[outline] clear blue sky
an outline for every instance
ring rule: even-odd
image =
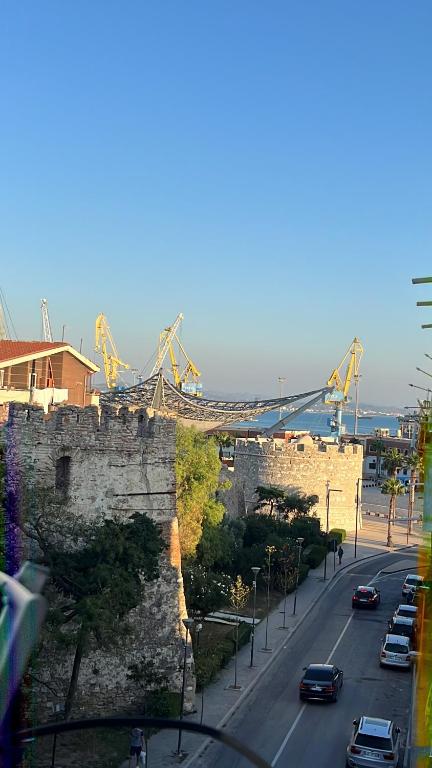
[[[415,307],[416,300],[432,297],[432,289],[411,286],[411,276],[432,274],[431,178],[432,174],[431,0],[352,0],[197,1],[75,0],[71,2],[2,0],[0,11],[0,224],[1,258],[0,281],[21,339],[40,337],[39,301],[47,297],[56,337],[65,323],[67,340],[92,352],[94,319],[101,310],[107,314],[122,357],[139,369],[155,350],[159,330],[184,312],[183,341],[203,372],[204,386],[228,392],[277,392],[277,376],[287,376],[286,392],[320,386],[356,334],[365,346],[361,397],[370,402],[406,405],[416,402],[406,383],[428,381],[414,370],[432,350],[432,335],[419,325],[432,320],[432,311]]]

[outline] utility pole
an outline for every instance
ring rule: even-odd
[[[286,378],[284,377],[278,377],[279,387],[279,396],[281,400],[282,398],[282,388],[283,384],[286,380]],[[279,411],[279,421],[282,417],[282,409],[280,406]]]

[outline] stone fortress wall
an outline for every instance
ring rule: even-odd
[[[223,500],[226,504],[230,513],[235,515],[252,512],[257,502],[256,489],[258,485],[270,485],[293,491],[300,491],[308,495],[315,494],[319,497],[319,503],[314,510],[321,521],[322,529],[326,530],[326,484],[328,480],[332,489],[338,489],[342,492],[330,493],[329,528],[340,527],[350,531],[355,530],[357,479],[362,477],[362,464],[363,454],[361,445],[349,444],[342,446],[322,442],[316,443],[307,435],[292,443],[279,439],[236,439],[234,462],[234,472],[230,473],[232,483],[232,487]],[[359,485],[361,495],[361,481]]]
[[[127,517],[134,512],[146,513],[152,520],[160,525],[167,547],[161,558],[159,580],[146,585],[146,600],[134,613],[134,634],[124,641],[120,652],[104,652],[95,649],[83,661],[80,675],[77,710],[88,712],[116,712],[129,710],[137,697],[137,685],[127,679],[128,665],[145,657],[154,661],[158,670],[167,675],[171,690],[181,690],[185,630],[181,619],[187,616],[184,596],[176,508],[175,451],[175,421],[145,410],[132,412],[126,409],[103,408],[100,413],[96,407],[63,406],[44,417],[43,408],[15,403],[10,406],[9,420],[6,430],[7,486],[13,495],[19,487],[18,475],[43,486],[55,488],[59,481],[67,482],[66,494],[71,508],[91,519],[101,515],[109,517],[115,514]],[[36,698],[47,712],[63,699],[72,664],[72,656],[44,665],[49,649],[38,670],[38,676],[48,682],[51,689],[60,691],[57,699],[44,685],[38,688]],[[189,651],[185,711],[192,709],[195,686],[192,655]]]

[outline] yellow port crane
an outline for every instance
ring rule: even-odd
[[[180,312],[172,325],[167,327],[160,333],[157,358],[150,376],[154,375],[161,369],[167,353],[170,359],[172,376],[176,388],[183,392],[199,397],[202,397],[202,386],[200,382],[201,373],[186,352],[177,334],[184,316]],[[181,373],[180,368],[175,352],[174,343],[176,343],[179,351],[183,357],[186,365]]]
[[[118,380],[119,372],[130,368],[129,364],[125,363],[119,358],[116,346],[113,338],[106,318],[104,314],[100,313],[96,319],[95,330],[95,351],[100,353],[103,357],[105,378],[108,389],[116,389]],[[112,350],[108,351],[108,344]]]
[[[353,377],[356,387],[356,423],[357,421],[358,397],[358,391],[360,362],[364,352],[363,347],[359,339],[355,337],[350,345],[338,367],[334,369],[327,382],[327,386],[333,386],[334,390],[325,398],[325,404],[334,405],[335,409],[334,415],[329,422],[332,431],[339,440],[344,431],[344,427],[342,424],[342,413],[343,405],[350,401],[349,392]],[[345,376],[343,380],[342,368],[346,364]]]

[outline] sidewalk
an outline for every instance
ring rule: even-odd
[[[327,581],[323,582],[324,564],[309,573],[308,577],[299,587],[297,595],[296,615],[292,616],[292,594],[287,597],[286,630],[281,629],[283,601],[269,616],[268,635],[268,644],[273,653],[262,652],[265,642],[265,619],[255,628],[254,668],[250,669],[250,643],[243,647],[237,655],[239,691],[230,688],[234,681],[234,664],[233,659],[219,674],[217,679],[204,690],[204,709],[203,724],[216,727],[225,725],[269,665],[282,649],[285,642],[296,630],[339,572],[354,562],[390,551],[385,545],[387,536],[387,523],[377,518],[363,517],[362,529],[358,530],[357,561],[354,556],[354,536],[350,535],[343,543],[344,554],[341,568],[337,563],[335,572],[332,552],[327,556]],[[179,759],[175,753],[178,736],[178,731],[162,731],[151,738],[148,751],[148,768],[163,768],[181,763],[184,767],[192,765],[195,754],[207,742],[207,738],[182,732],[183,759]],[[406,526],[397,524],[392,527],[393,551],[406,547]],[[183,717],[185,722],[200,722],[201,710],[201,693],[196,696],[197,713]],[[410,537],[409,546],[415,546],[422,542],[421,534],[415,531]],[[128,768],[128,760],[124,760],[119,768]]]

